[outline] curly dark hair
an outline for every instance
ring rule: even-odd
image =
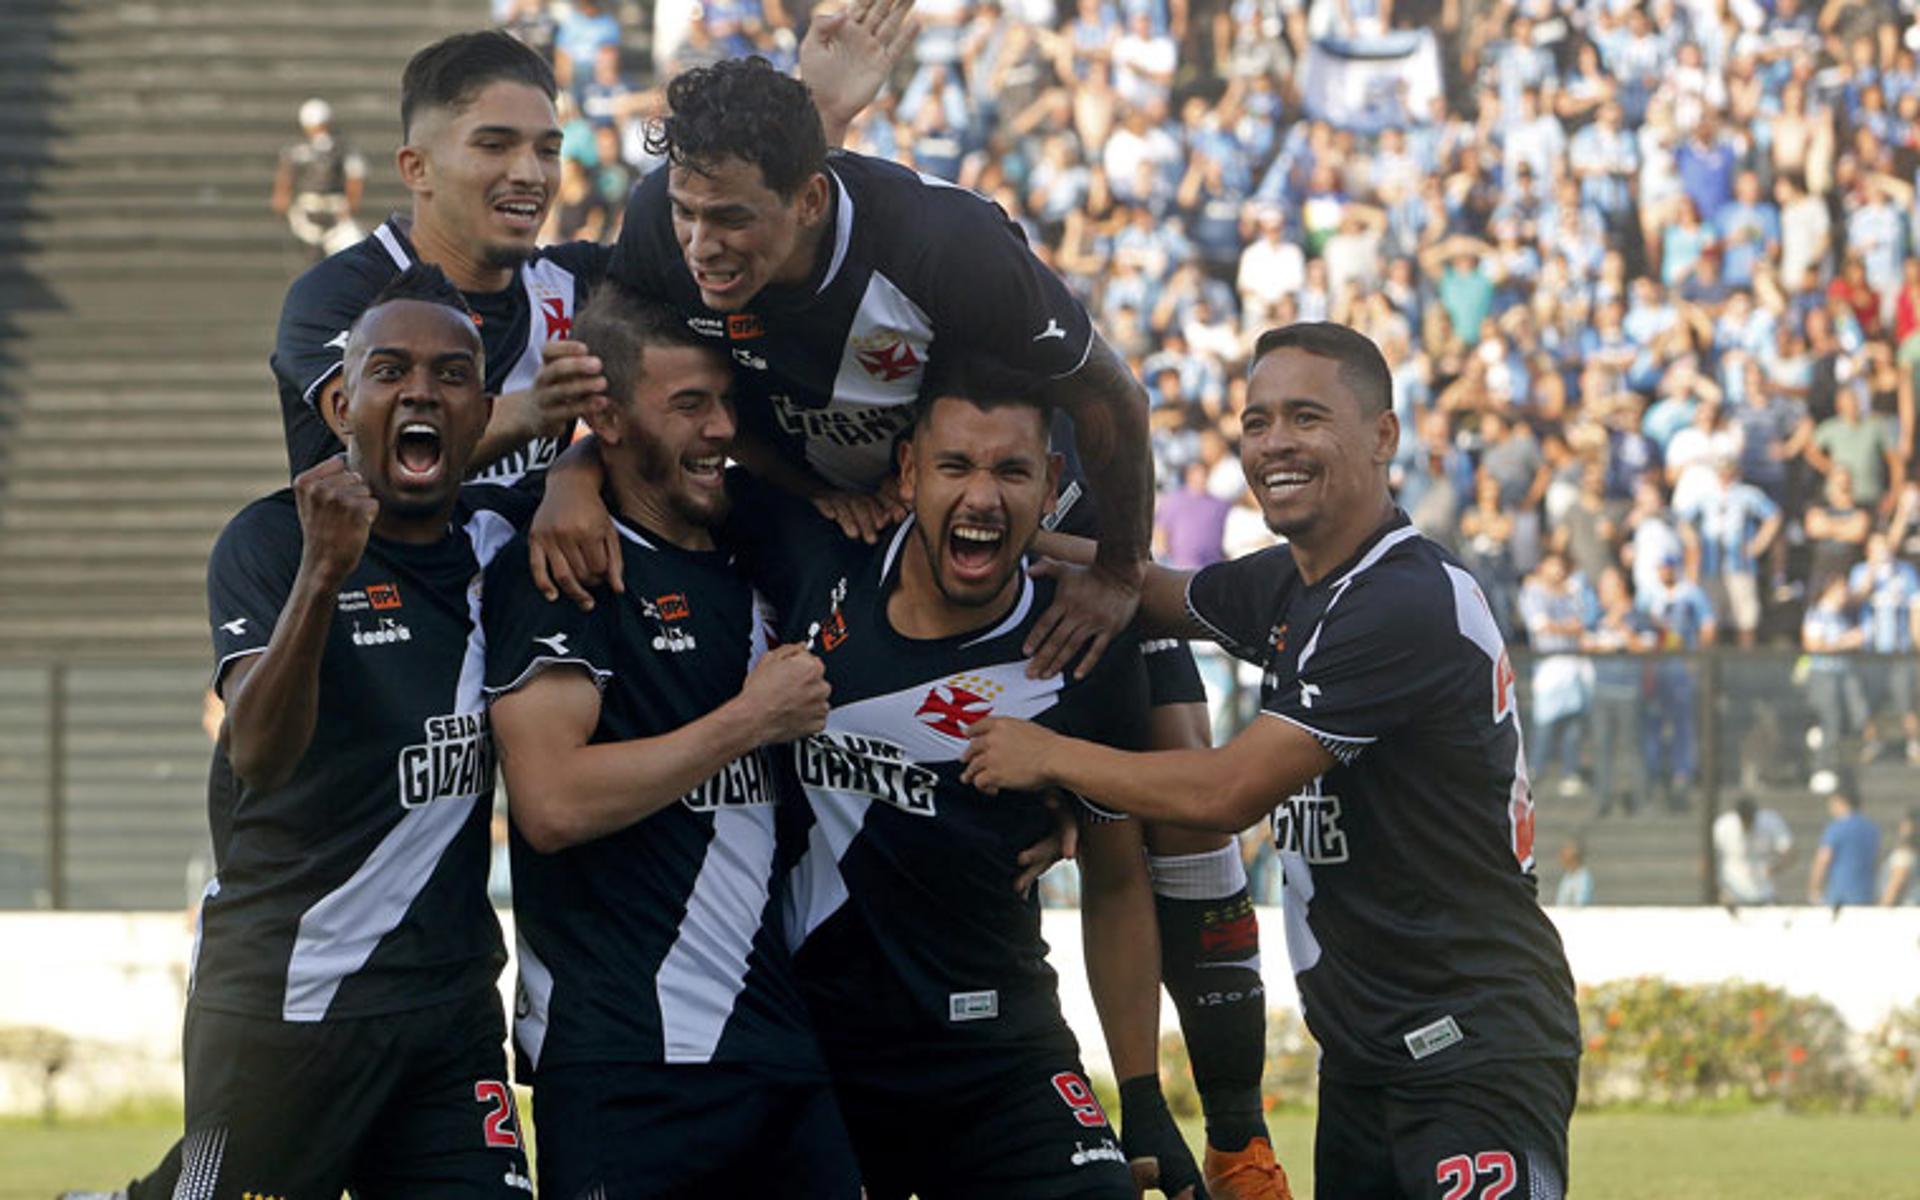
[[[664,156],[672,163],[701,172],[731,157],[758,166],[769,189],[788,201],[808,179],[824,170],[827,150],[819,113],[805,84],[776,70],[765,58],[756,56],[729,60],[683,72],[668,84],[669,114],[649,127],[645,143],[650,153]]]

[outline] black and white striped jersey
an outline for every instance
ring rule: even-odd
[[[779,805],[770,749],[739,758],[677,802],[616,833],[551,854],[538,854],[514,830],[512,861],[521,975],[515,1029],[523,1076],[551,1066],[597,1063],[736,1063],[793,1074],[825,1071],[794,984],[775,894]],[[664,735],[702,717],[738,694],[748,671],[768,646],[773,632],[751,588],[725,553],[688,551],[622,519],[624,595],[602,587],[592,613],[565,599],[548,604],[528,579],[525,543],[516,543],[496,562],[487,580],[488,689],[496,698],[551,668],[586,671],[603,690],[595,744]]]
[[[323,384],[341,369],[348,329],[377,294],[418,258],[406,232],[410,222],[395,215],[362,241],[316,264],[295,280],[284,301],[271,363],[280,396],[291,475],[297,475],[342,449],[315,407]],[[512,284],[498,293],[463,293],[477,320],[485,351],[487,390],[499,396],[530,388],[541,366],[545,341],[570,337],[574,314],[605,273],[611,249],[587,241],[542,248],[515,270]],[[506,484],[539,480],[567,443],[563,438],[541,438],[472,473],[470,481]]]
[[[839,151],[827,159],[834,196],[830,224],[813,277],[798,286],[765,288],[744,312],[725,314],[705,308],[674,234],[665,171],[654,171],[634,189],[609,274],[630,289],[672,305],[695,331],[732,350],[741,421],[835,486],[868,492],[891,470],[894,441],[906,428],[931,353],[982,349],[1038,378],[1067,377],[1087,362],[1094,334],[1090,317],[1057,276],[1036,258],[999,206],[973,192],[929,179],[885,160]]]
[[[1073,1044],[1061,1018],[1035,897],[1014,892],[1015,856],[1051,830],[1052,817],[1037,794],[987,795],[959,782],[968,726],[988,715],[1025,718],[1067,734],[1131,748],[1143,746],[1148,708],[1145,669],[1133,641],[1113,645],[1086,679],[1028,679],[1022,641],[1051,600],[1052,583],[1021,577],[1017,604],[994,625],[959,637],[912,639],[895,632],[885,611],[904,555],[922,553],[911,519],[874,546],[846,539],[807,504],[769,495],[739,507],[755,541],[745,548],[756,583],[782,614],[785,640],[808,640],[823,658],[833,695],[827,729],[793,746],[792,761],[813,817],[805,852],[791,875],[788,921],[802,987],[838,1073],[849,1055],[955,1052],[984,1045]]]
[[[529,499],[508,488],[465,488],[447,536],[428,546],[373,538],[339,592],[319,671],[317,718],[311,744],[285,783],[273,789],[210,789],[210,818],[217,870],[202,907],[193,986],[194,1002],[211,1009],[299,1022],[364,1017],[426,1006],[491,987],[505,958],[500,931],[486,894],[494,762],[483,697],[484,649],[479,611],[479,574],[528,513]],[[225,528],[211,556],[207,584],[218,680],[231,663],[265,650],[300,566],[303,534],[289,488],[248,505]]]
[[[1188,585],[1187,608],[1233,654],[1264,668],[1263,716],[1296,724],[1319,740],[1338,764],[1274,811],[1273,826],[1285,878],[1288,945],[1308,1024],[1323,1050],[1322,1068],[1329,1077],[1365,1083],[1444,1073],[1493,1060],[1577,1056],[1580,1047],[1571,975],[1557,933],[1539,906],[1533,854],[1533,806],[1511,663],[1482,593],[1468,572],[1398,514],[1345,563],[1309,586],[1285,545],[1201,570]]]

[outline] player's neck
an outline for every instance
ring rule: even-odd
[[[452,283],[464,293],[489,293],[503,291],[513,281],[513,268],[493,266],[476,254],[475,249],[440,229],[416,207],[408,235],[419,261],[440,267]]]
[[[1311,586],[1348,561],[1395,516],[1395,506],[1391,494],[1383,492],[1377,504],[1361,508],[1352,516],[1331,527],[1321,537],[1318,531],[1290,539],[1289,543],[1296,566],[1303,581]]]
[[[918,547],[909,546],[903,554],[901,570],[895,586],[887,598],[887,620],[894,630],[904,637],[921,640],[934,640],[959,636],[991,626],[1010,611],[1018,597],[1023,573],[1017,570],[993,601],[984,605],[957,605],[948,600],[933,577],[932,568]]]
[[[414,545],[428,545],[438,542],[446,535],[455,507],[455,500],[450,500],[441,510],[423,515],[404,515],[395,513],[386,505],[382,505],[372,528],[373,535],[390,542]]]
[[[630,522],[641,525],[650,533],[680,549],[694,551],[711,551],[716,548],[711,528],[685,519],[659,490],[639,480],[633,471],[613,469],[609,473],[609,486],[613,494],[617,513]]]

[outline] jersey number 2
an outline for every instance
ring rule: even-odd
[[[1517,1168],[1512,1154],[1504,1151],[1488,1151],[1471,1157],[1460,1155],[1442,1161],[1436,1165],[1436,1182],[1447,1188],[1441,1200],[1468,1200],[1476,1195],[1475,1186],[1480,1176],[1492,1177],[1478,1193],[1478,1200],[1502,1200],[1513,1191],[1517,1180]]]
[[[474,1098],[477,1102],[492,1104],[492,1108],[482,1119],[486,1147],[520,1148],[520,1140],[516,1126],[514,1100],[511,1091],[504,1083],[490,1080],[477,1081],[474,1087]]]

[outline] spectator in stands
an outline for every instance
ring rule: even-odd
[[[1193,571],[1222,560],[1226,521],[1233,504],[1210,493],[1208,489],[1209,467],[1196,457],[1184,467],[1182,488],[1158,496],[1155,513],[1155,556],[1165,564],[1179,570]]]
[[[1893,846],[1886,861],[1879,902],[1883,906],[1920,905],[1920,805],[1914,805],[1904,813],[1895,833]]]
[[[1865,561],[1855,566],[1848,576],[1849,599],[1859,612],[1861,648],[1889,657],[1880,665],[1880,703],[1870,708],[1863,732],[1863,761],[1874,761],[1886,751],[1877,714],[1887,711],[1900,722],[1907,762],[1920,765],[1920,712],[1916,712],[1914,653],[1920,622],[1920,573],[1912,564],[1896,559],[1888,532],[1876,531],[1867,536]]]
[[[1838,764],[1842,740],[1864,722],[1864,696],[1858,678],[1844,652],[1859,649],[1865,635],[1851,612],[1847,575],[1836,573],[1826,577],[1802,619],[1802,647],[1808,654],[1805,682],[1809,701],[1819,723],[1807,734],[1817,770],[1816,781]]]
[[[1636,734],[1641,717],[1645,678],[1651,669],[1638,656],[1658,648],[1658,632],[1646,614],[1636,607],[1625,575],[1618,567],[1607,567],[1598,577],[1598,601],[1588,614],[1588,624],[1580,646],[1592,656],[1593,680],[1590,725],[1597,817],[1606,817],[1617,803],[1629,817],[1637,812],[1645,780],[1645,765],[1636,752],[1639,743]],[[1625,775],[1615,780],[1622,759],[1626,764]]]
[[[1717,634],[1711,603],[1699,587],[1681,576],[1681,556],[1669,554],[1659,562],[1654,583],[1637,601],[1658,634],[1660,649],[1668,653],[1653,668],[1653,685],[1643,719],[1643,751],[1651,784],[1661,793],[1670,811],[1685,811],[1696,775],[1696,671],[1682,654],[1714,645]]]
[[[1562,907],[1588,907],[1594,902],[1595,888],[1592,872],[1585,864],[1584,846],[1578,837],[1562,842],[1558,857],[1563,872],[1555,891],[1555,905]]]
[[[271,204],[274,212],[286,218],[295,237],[308,248],[315,261],[354,244],[364,236],[356,218],[364,190],[366,167],[364,158],[333,132],[331,105],[315,97],[300,105],[299,118],[303,139],[281,150],[274,180]]]
[[[1845,468],[1851,481],[1853,501],[1870,510],[1887,500],[1887,511],[1891,512],[1891,497],[1898,492],[1905,466],[1896,455],[1894,441],[1883,422],[1871,418],[1864,379],[1856,379],[1835,394],[1835,414],[1818,424],[1807,449],[1807,458],[1819,471],[1830,471],[1835,465]]]
[[[1805,532],[1811,551],[1808,579],[1808,596],[1818,596],[1835,577],[1845,581],[1852,570],[1864,557],[1865,545],[1873,526],[1873,515],[1856,501],[1851,472],[1845,465],[1836,463],[1827,471],[1824,483],[1824,501],[1808,508],[1805,515]]]
[[[1717,816],[1710,831],[1721,903],[1732,906],[1772,905],[1777,899],[1776,879],[1793,860],[1793,837],[1785,820],[1776,810],[1760,807],[1752,797],[1743,795],[1737,799],[1733,809]]]
[[[621,32],[618,20],[606,7],[602,0],[572,0],[556,25],[553,47],[554,74],[561,88],[578,93],[586,83],[603,47],[619,48]]]
[[[1807,893],[1809,902],[1833,907],[1874,904],[1879,897],[1874,886],[1879,862],[1879,832],[1874,823],[1861,812],[1857,780],[1850,769],[1837,770],[1835,784],[1826,801],[1830,819],[1813,858]]]
[[[1699,549],[1699,575],[1712,599],[1717,625],[1734,630],[1741,648],[1752,648],[1761,617],[1759,567],[1782,527],[1782,512],[1761,490],[1740,479],[1738,459],[1723,451],[1713,467],[1714,475],[1705,488],[1694,491],[1677,514],[1692,526]]]
[[[1556,748],[1560,794],[1571,796],[1585,790],[1578,771],[1584,717],[1591,697],[1593,666],[1577,653],[1593,602],[1582,582],[1570,576],[1564,556],[1549,551],[1521,590],[1518,604],[1530,647],[1536,653],[1532,676],[1532,706],[1534,761],[1543,773],[1556,766]]]

